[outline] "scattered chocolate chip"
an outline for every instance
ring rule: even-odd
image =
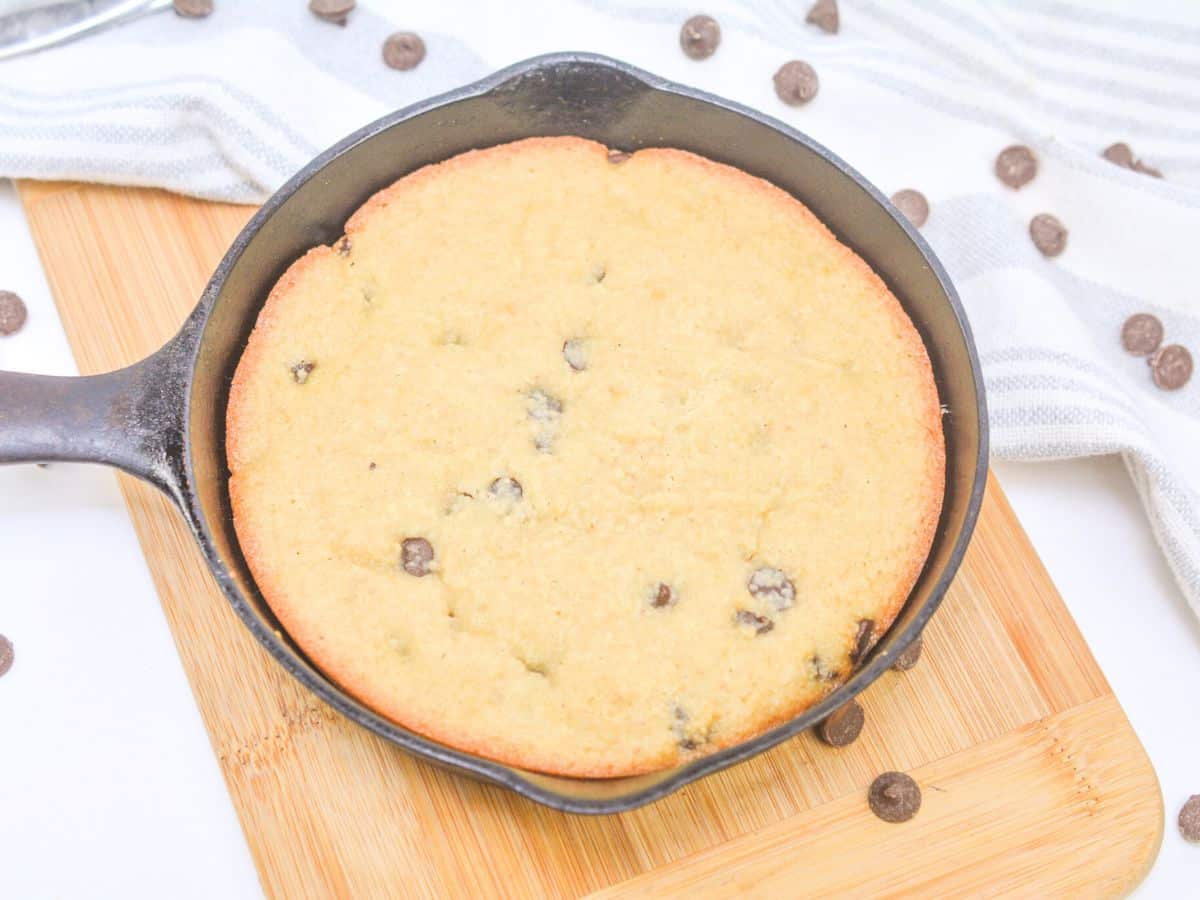
[[[1136,159],[1129,145],[1123,142],[1119,142],[1111,145],[1102,152],[1102,156],[1109,161],[1119,166],[1158,178],[1162,177],[1161,172],[1155,168],[1145,164],[1140,159]]]
[[[765,600],[777,611],[783,611],[793,606],[796,594],[794,584],[781,570],[770,567],[760,567],[753,572],[747,582],[747,588],[750,594],[756,598]]]
[[[761,635],[771,631],[774,627],[774,622],[767,617],[756,614],[750,610],[740,609],[735,616],[735,624],[739,626],[746,626],[754,629],[756,635]]]
[[[422,62],[426,54],[426,46],[421,37],[411,32],[398,32],[389,36],[384,43],[382,53],[385,64],[391,68],[403,71],[411,70]]]
[[[919,787],[911,777],[901,772],[886,772],[875,778],[868,791],[868,803],[873,813],[882,820],[891,823],[900,823],[910,820],[919,811],[921,804],[921,792]]]
[[[373,471],[377,469],[377,465],[374,461],[370,461],[372,462],[369,462],[369,471]]]
[[[213,0],[173,0],[173,7],[176,14],[182,17],[191,18],[201,18],[206,17],[212,13],[214,8]]]
[[[290,367],[290,371],[293,379],[297,384],[305,384],[316,367],[316,363],[307,360],[303,360]]]
[[[619,164],[624,162],[629,159],[632,155],[631,153],[617,149],[610,148],[607,153],[608,162],[614,164]]]
[[[489,486],[489,493],[493,498],[514,503],[522,499],[523,495],[523,488],[519,481],[507,476],[502,476],[493,480]]]
[[[356,7],[356,0],[310,0],[309,9],[317,17],[325,21],[342,26],[346,24],[349,14]]]
[[[716,50],[719,45],[721,37],[720,27],[712,17],[705,15],[697,15],[688,19],[681,28],[679,41],[684,54],[694,60],[702,60],[711,56]]]
[[[815,25],[827,33],[832,34],[838,33],[839,27],[839,16],[837,0],[818,0],[809,11],[806,17],[806,22]]]
[[[401,565],[404,571],[413,576],[422,577],[430,573],[435,554],[431,543],[425,538],[419,537],[415,538],[406,538],[402,541],[401,552]]]
[[[1143,356],[1153,353],[1161,344],[1164,334],[1163,324],[1154,314],[1140,313],[1129,317],[1124,324],[1121,331],[1121,342],[1126,351],[1135,355]]]
[[[588,349],[585,341],[581,339],[571,339],[563,343],[562,353],[567,364],[575,371],[585,371],[588,367]]]
[[[666,583],[660,582],[651,590],[650,602],[650,606],[654,608],[666,608],[673,607],[678,601],[678,595],[674,588]]]
[[[1129,145],[1123,142],[1119,142],[1111,145],[1102,152],[1102,156],[1109,161],[1119,166],[1126,168],[1132,168],[1134,157],[1131,149]]]
[[[1035,215],[1029,224],[1029,233],[1036,248],[1046,257],[1056,257],[1062,253],[1067,244],[1068,231],[1065,227],[1055,216],[1045,213]]]
[[[861,661],[874,642],[874,621],[870,619],[864,619],[859,622],[854,645],[850,654],[851,662],[856,664]]]
[[[930,211],[928,201],[922,193],[913,189],[904,189],[892,194],[891,201],[904,216],[917,228],[922,227],[928,219]]]
[[[0,676],[4,675],[11,669],[14,659],[14,650],[12,642],[5,635],[0,635]]]
[[[776,94],[788,106],[799,106],[808,103],[817,95],[819,88],[819,79],[814,69],[808,63],[798,60],[793,60],[783,65],[775,74],[773,78]]]
[[[1188,349],[1176,343],[1157,350],[1149,359],[1154,383],[1161,389],[1171,391],[1181,389],[1189,380],[1193,371],[1193,359]]]
[[[541,389],[537,388],[530,392],[528,396],[528,414],[531,419],[540,422],[554,422],[560,417],[563,410],[563,406],[560,400]]]
[[[605,280],[607,273],[606,265],[603,263],[597,263],[591,268],[590,275],[593,281],[598,284],[603,282]]]
[[[918,635],[905,649],[904,651],[897,656],[892,664],[891,668],[898,671],[907,671],[912,669],[917,663],[921,655],[923,647],[923,635]]]
[[[1033,152],[1029,147],[1022,145],[1015,145],[1005,148],[996,158],[994,168],[995,173],[999,180],[1010,188],[1019,189],[1031,181],[1037,173],[1038,165],[1037,160]]]
[[[350,239],[348,236],[344,236],[334,245],[334,249],[338,256],[345,257],[349,256],[352,248],[352,244]]]
[[[816,733],[820,740],[830,746],[841,747],[850,744],[859,737],[865,722],[865,714],[862,706],[855,700],[851,699],[835,710],[817,726]]]
[[[14,334],[23,327],[27,319],[27,308],[21,297],[12,291],[0,290],[0,336],[6,336]]]
[[[1200,843],[1200,794],[1191,796],[1183,805],[1178,816],[1178,827],[1183,838],[1189,842]]]

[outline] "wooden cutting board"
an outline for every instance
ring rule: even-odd
[[[868,725],[855,745],[834,751],[806,734],[646,808],[607,818],[571,817],[418,762],[340,717],[292,681],[248,635],[214,585],[181,519],[157,492],[121,475],[121,486],[266,892],[274,896],[495,895],[790,895],[918,893],[937,897],[1018,892],[1025,895],[1113,895],[1128,892],[1143,878],[1158,851],[1163,827],[1162,795],[1145,752],[994,480],[990,484],[975,539],[955,584],[927,632],[924,657],[914,671],[887,674],[864,695]],[[251,209],[193,201],[151,190],[26,183],[20,195],[81,371],[108,370],[142,358],[173,334]],[[923,808],[915,819],[899,826],[880,822],[869,811],[864,796],[873,777],[888,768],[909,771],[924,788]]]

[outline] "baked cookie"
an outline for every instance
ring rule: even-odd
[[[944,452],[939,403],[925,349],[911,322],[881,280],[794,198],[763,180],[683,151],[657,148],[621,155],[587,139],[537,138],[468,153],[412,173],[371,198],[348,222],[344,239],[309,251],[280,278],[262,310],[234,378],[227,417],[231,499],[240,546],[263,594],[293,638],[329,676],[384,716],[448,744],[516,766],[576,776],[618,776],[662,768],[746,739],[801,712],[842,681],[903,605],[930,547],[943,496]]]

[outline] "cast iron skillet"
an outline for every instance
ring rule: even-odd
[[[922,629],[938,605],[964,554],[981,502],[986,477],[987,435],[983,386],[970,331],[953,287],[927,244],[879,192],[840,159],[793,129],[765,115],[600,56],[569,53],[535,57],[474,84],[394,113],[353,134],[311,162],[268,201],[237,237],[179,334],[154,356],[117,372],[77,379],[0,372],[0,463],[75,461],[110,464],[157,485],[178,504],[216,580],[245,625],[290,674],[345,716],[425,760],[495,783],[561,811],[608,814],[636,807],[761,752],[807,728],[875,680]],[[673,770],[628,778],[589,780],[543,775],[505,766],[433,741],[381,718],[327,679],[288,639],[256,588],[240,552],[230,516],[225,447],[225,407],[232,374],[268,290],[288,265],[315,244],[336,241],[348,216],[374,192],[419,167],[467,150],[531,136],[577,134],[626,151],[648,146],[679,147],[737,166],[793,193],[878,272],[898,296],[925,339],[944,406],[948,473],[943,511],[928,561],[900,617],[854,676],[817,707],[756,738]]]

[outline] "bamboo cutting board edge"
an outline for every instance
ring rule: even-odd
[[[885,676],[865,694],[869,728],[855,746],[832,752],[804,736],[643,810],[599,820],[563,816],[416,762],[337,716],[289,680],[248,636],[214,587],[185,528],[161,495],[121,475],[123,492],[267,893],[341,895],[394,892],[399,879],[415,893],[642,893],[725,896],[745,890],[787,892],[803,876],[805,891],[898,892],[934,887],[943,896],[1019,888],[1112,894],[1132,890],[1153,863],[1164,828],[1161,793],[1146,755],[994,480],[964,569],[932,624],[926,657],[913,673]],[[81,372],[113,368],[145,356],[175,331],[232,236],[253,210],[194,201],[149,190],[25,182],[20,194]],[[911,770],[926,788],[921,815],[904,826],[884,826],[865,810],[864,785],[884,767]]]

